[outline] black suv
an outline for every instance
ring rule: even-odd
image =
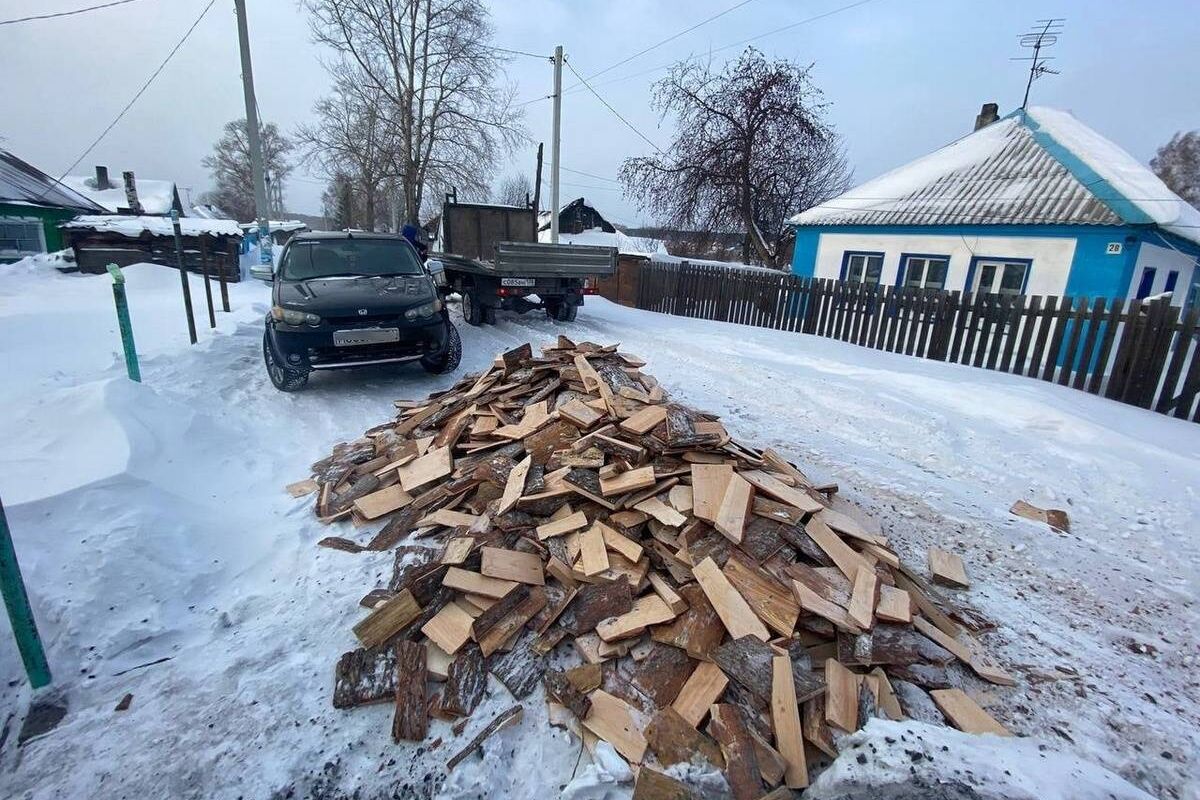
[[[295,235],[284,248],[272,279],[272,309],[265,322],[263,350],[267,371],[274,386],[283,391],[296,391],[305,385],[312,370],[344,368],[419,360],[429,373],[446,373],[458,368],[462,345],[433,281],[413,246],[401,236],[358,232],[313,232]]]

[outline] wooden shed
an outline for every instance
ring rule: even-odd
[[[99,274],[112,262],[120,266],[146,262],[175,267],[177,263],[172,222],[168,217],[146,216],[98,215],[81,216],[60,225],[65,245],[74,251],[76,265],[80,271]],[[184,268],[201,274],[206,266],[210,275],[235,282],[240,279],[239,253],[242,234],[236,221],[193,218],[180,218]]]

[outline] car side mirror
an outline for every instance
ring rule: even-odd
[[[273,282],[273,270],[271,265],[259,264],[255,264],[250,267],[250,274],[252,278],[269,283]]]
[[[447,284],[444,269],[444,265],[442,261],[435,259],[431,259],[425,262],[426,269],[433,279],[436,286],[444,288]]]

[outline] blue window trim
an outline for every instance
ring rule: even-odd
[[[847,273],[849,259],[853,256],[864,256],[868,257],[875,256],[879,256],[882,261],[886,261],[886,253],[881,251],[847,250],[843,252],[839,276],[839,281],[845,281]],[[882,263],[881,265],[881,284],[882,282]],[[865,277],[865,266],[864,268],[864,279]]]
[[[1000,256],[992,256],[974,255],[971,259],[963,289],[964,293],[968,291],[972,291],[970,287],[975,275],[978,262],[983,261],[994,261],[1006,263],[1019,263],[1024,264],[1026,268],[1021,288],[1019,294],[1025,295],[1032,270],[1033,258],[1019,258]]]
[[[903,287],[905,278],[907,273],[907,263],[910,258],[937,259],[947,261],[947,278],[949,264],[951,259],[951,255],[941,254],[919,253],[907,253],[901,252],[896,281],[894,285],[898,288]]]
[[[1135,299],[1144,299],[1153,293],[1153,285],[1157,275],[1157,266],[1145,266],[1138,278],[1137,288],[1135,290]]]
[[[1171,270],[1168,271],[1164,286],[1164,292],[1168,292],[1173,294],[1178,284],[1178,279],[1180,274],[1180,270]]]

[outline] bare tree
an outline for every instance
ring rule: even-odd
[[[1175,133],[1169,142],[1158,149],[1150,164],[1154,172],[1173,191],[1192,206],[1200,208],[1200,129],[1184,133]]]
[[[202,194],[201,200],[218,206],[242,222],[255,219],[255,199],[249,152],[247,121],[243,118],[228,122],[224,127],[223,134],[213,148],[213,153],[202,160],[201,164],[211,172],[216,189]],[[261,124],[261,137],[265,167],[272,180],[282,186],[294,168],[288,159],[295,146],[271,123]]]
[[[528,175],[521,174],[507,176],[500,184],[497,190],[493,195],[493,200],[497,203],[512,206],[525,207],[532,197],[533,188],[531,180]]]
[[[401,191],[403,221],[417,223],[428,194],[437,195],[454,186],[464,195],[486,196],[496,162],[524,139],[523,111],[512,103],[515,87],[497,85],[502,72],[502,59],[490,44],[492,28],[482,0],[302,0],[310,15],[310,26],[315,40],[334,49],[341,64],[352,65],[363,81],[385,96],[390,110],[386,118],[399,144],[398,181]]]
[[[315,122],[297,127],[295,139],[306,161],[316,166],[319,172],[328,179],[350,180],[354,185],[352,190],[361,197],[363,208],[359,226],[375,231],[380,220],[387,218],[376,210],[381,191],[390,179],[395,178],[399,157],[395,128],[384,117],[388,99],[370,83],[361,81],[349,65],[338,65],[334,93],[317,101],[314,106]]]
[[[809,77],[809,69],[785,60],[769,61],[755,48],[748,48],[736,61],[728,62],[720,73],[691,60],[679,63],[655,87],[653,102],[662,115],[675,117],[675,135],[667,150],[651,156],[626,159],[619,174],[627,193],[666,225],[677,227],[702,227],[713,231],[744,230],[743,259],[776,266],[788,216],[845,190],[850,178],[838,136],[824,120],[825,104]]]

